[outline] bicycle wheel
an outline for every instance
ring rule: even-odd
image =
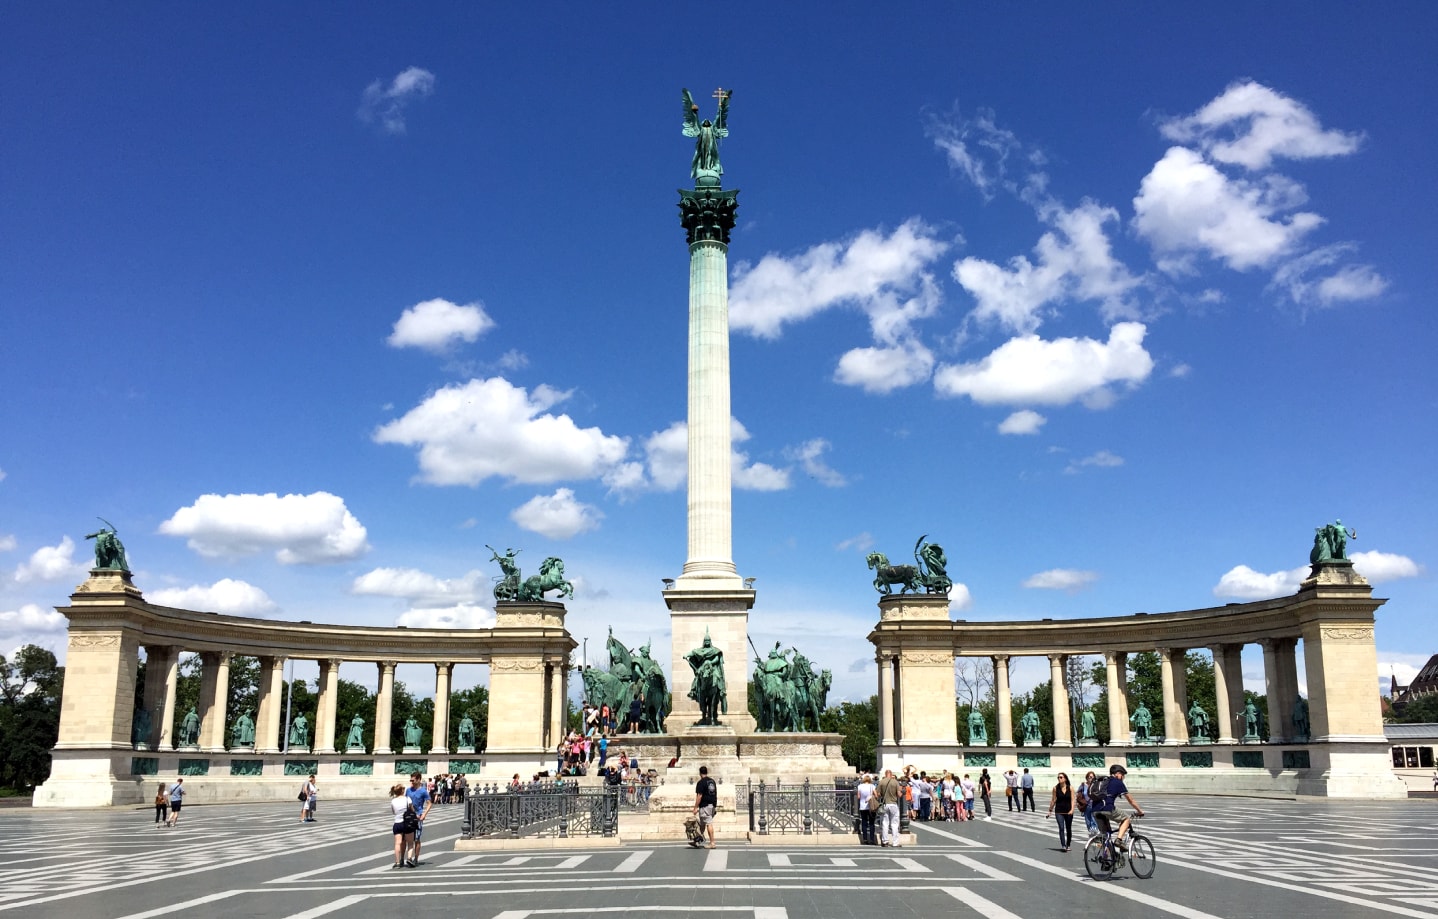
[[[1090,838],[1084,849],[1084,862],[1087,873],[1095,881],[1106,881],[1113,875],[1114,865],[1112,857],[1106,846],[1102,836],[1096,835]]]
[[[1148,879],[1153,875],[1156,865],[1156,858],[1151,841],[1145,836],[1134,833],[1130,835],[1129,856],[1129,864],[1135,876],[1141,879]]]

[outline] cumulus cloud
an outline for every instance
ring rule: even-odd
[[[787,459],[798,463],[803,472],[810,477],[829,487],[841,487],[847,484],[847,478],[823,461],[823,455],[830,450],[831,444],[826,440],[821,438],[807,441],[795,447],[787,448],[784,452]]]
[[[1267,574],[1259,572],[1245,565],[1238,565],[1226,572],[1212,591],[1216,597],[1244,600],[1257,600],[1290,595],[1297,591],[1302,580],[1308,576],[1310,569],[1308,565],[1289,570]]]
[[[321,491],[310,494],[209,494],[200,496],[191,506],[179,509],[158,527],[161,534],[188,537],[187,545],[204,557],[241,557],[273,551],[281,564],[314,564],[344,561],[358,557],[369,549],[366,529],[346,507],[343,498]]]
[[[1114,385],[1136,386],[1148,377],[1155,363],[1142,344],[1147,329],[1141,322],[1123,322],[1112,327],[1107,343],[1088,338],[1061,338],[1049,342],[1031,334],[1012,339],[978,362],[943,366],[935,373],[934,386],[941,396],[968,396],[980,404],[1033,404],[1064,405],[1080,399],[1091,407],[1102,407],[1112,402]]]
[[[1010,414],[998,427],[998,433],[1006,435],[1028,435],[1037,434],[1047,419],[1037,412],[1025,409]]]
[[[622,475],[632,488],[652,488],[659,491],[673,491],[683,486],[687,480],[687,421],[677,421],[664,430],[650,435],[644,444],[648,478],[644,477],[642,470],[627,468],[621,470]],[[731,451],[731,482],[735,488],[757,491],[785,490],[790,486],[790,471],[760,462],[751,462],[748,454],[734,447]],[[731,419],[731,444],[742,444],[752,436],[737,419]],[[618,486],[611,480],[611,487]]]
[[[61,632],[68,626],[66,617],[52,609],[46,609],[34,604],[24,604],[18,610],[0,611],[0,633],[47,632]]]
[[[1084,458],[1072,460],[1064,469],[1064,474],[1076,474],[1086,468],[1111,468],[1121,466],[1125,463],[1123,458],[1114,454],[1107,450],[1101,450]]]
[[[551,496],[537,495],[511,512],[510,519],[521,528],[554,539],[566,539],[598,528],[604,515],[595,507],[577,500],[572,489],[559,487]]]
[[[469,605],[482,597],[489,583],[481,571],[473,570],[459,578],[443,579],[419,569],[382,567],[374,569],[356,578],[350,588],[354,594],[401,598],[416,603],[437,607],[445,605]]]
[[[244,581],[226,578],[208,586],[194,585],[184,588],[167,588],[149,592],[146,599],[158,605],[200,611],[237,615],[254,615],[276,610],[276,605],[265,591]]]
[[[870,393],[883,393],[924,382],[931,375],[935,361],[932,352],[915,338],[892,346],[854,348],[841,356],[834,374],[835,382],[861,388]]]
[[[495,620],[494,612],[489,608],[472,604],[460,604],[455,606],[440,608],[419,608],[407,610],[396,618],[395,625],[411,628],[455,629],[476,629],[493,627]]]
[[[435,84],[435,74],[421,68],[412,66],[398,73],[386,87],[383,80],[375,80],[364,90],[357,115],[362,122],[374,126],[384,133],[398,135],[406,132],[405,110],[414,100],[431,95]]]
[[[1098,573],[1093,571],[1070,569],[1052,569],[1031,575],[1022,582],[1023,587],[1031,589],[1061,590],[1071,592],[1075,592],[1088,586],[1098,579]]]
[[[405,310],[395,323],[387,342],[392,348],[416,347],[435,352],[442,352],[455,342],[473,343],[482,334],[496,325],[478,302],[460,305],[444,299],[437,298],[421,302]]]
[[[1164,122],[1160,129],[1164,136],[1177,142],[1196,145],[1215,161],[1255,170],[1267,168],[1274,158],[1302,159],[1348,155],[1357,150],[1363,135],[1322,128],[1316,115],[1300,102],[1252,80],[1233,83],[1221,94],[1194,113]]]
[[[437,485],[475,485],[493,476],[524,484],[546,484],[561,480],[599,477],[625,459],[628,449],[627,438],[607,435],[597,428],[581,428],[567,415],[547,411],[571,395],[542,385],[531,393],[499,377],[446,386],[432,394],[405,415],[378,428],[372,437],[377,443],[417,446],[421,481]]]
[[[826,242],[789,258],[770,252],[756,264],[738,263],[734,269],[730,295],[730,327],[764,339],[778,339],[785,324],[803,320],[832,307],[854,305],[868,312],[880,341],[889,340],[915,319],[930,315],[937,307],[937,290],[924,269],[947,248],[921,220],[911,219],[886,236],[881,230],[865,230],[847,242]]]
[[[971,592],[965,584],[955,581],[948,592],[951,610],[963,610],[971,608],[973,603]]]
[[[1270,288],[1284,290],[1294,303],[1300,305],[1334,306],[1340,303],[1374,298],[1382,294],[1389,284],[1372,265],[1348,263],[1329,273],[1332,268],[1358,247],[1351,243],[1339,243],[1322,247],[1289,260],[1280,266],[1274,273]]]
[[[73,557],[76,545],[70,537],[64,536],[58,545],[39,548],[33,552],[27,562],[21,564],[17,569],[14,576],[15,581],[22,583],[41,581],[78,580],[84,578],[88,570],[88,564],[76,561]]]
[[[0,534],[0,552],[12,551],[17,547],[18,541],[14,535],[6,534]]]
[[[1377,551],[1353,552],[1350,557],[1354,564],[1354,569],[1372,583],[1377,583],[1418,576],[1424,569],[1413,560],[1402,555]]]
[[[1130,316],[1136,312],[1127,297],[1142,281],[1115,258],[1104,225],[1120,220],[1117,211],[1086,199],[1077,208],[1066,209],[1051,201],[1039,206],[1039,218],[1054,228],[1043,234],[1034,249],[1034,260],[1021,255],[1010,259],[1006,267],[972,256],[960,260],[954,265],[953,276],[978,303],[971,316],[978,321],[995,323],[1014,332],[1030,333],[1037,329],[1051,305],[1070,300],[1098,301],[1106,318]]]

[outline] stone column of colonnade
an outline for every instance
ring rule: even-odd
[[[168,645],[146,645],[146,681],[143,705],[152,717],[150,735],[139,739],[152,749],[159,750],[162,742],[168,743],[171,731],[170,723],[164,720],[165,705],[168,697],[173,707],[173,678],[171,674],[179,649]],[[172,709],[169,717],[174,718]]]
[[[336,712],[337,708],[339,659],[328,658],[320,660],[319,691],[317,703],[315,733],[311,750],[317,754],[335,753]]]
[[[282,724],[284,693],[283,669],[286,659],[276,656],[262,656],[258,658],[260,667],[259,692],[256,719],[255,750],[259,753],[276,753],[280,752],[279,735]]]
[[[431,746],[430,753],[437,754],[448,754],[448,739],[451,663],[447,662],[435,662],[436,676]]]
[[[1014,747],[1012,716],[1012,705],[1009,675],[1009,655],[998,655],[993,657],[996,693],[996,725],[998,737],[996,745],[1000,747]]]
[[[225,739],[230,663],[234,655],[229,652],[201,652],[200,725],[199,748],[206,752],[225,752]]]
[[[878,695],[880,731],[879,741],[881,745],[895,742],[896,738],[892,688],[893,672],[893,661],[891,656],[881,653],[876,658],[876,665],[878,673]]]
[[[1073,746],[1070,701],[1066,678],[1066,668],[1068,656],[1063,654],[1049,655],[1051,673],[1052,719],[1054,735],[1052,747]]]
[[[1239,728],[1245,699],[1242,681],[1242,643],[1224,643],[1213,647],[1218,717],[1220,721],[1218,744],[1235,744],[1243,734]]]
[[[1268,705],[1268,721],[1269,743],[1282,743],[1290,740],[1292,733],[1291,714],[1298,692],[1296,673],[1296,639],[1285,637],[1265,639],[1261,642],[1264,655],[1266,689]]]
[[[558,662],[550,663],[548,690],[549,705],[547,726],[548,730],[548,746],[557,746],[565,736],[564,713],[567,694],[567,667]],[[622,719],[624,715],[616,713],[616,717]]]
[[[373,755],[388,755],[394,753],[390,745],[392,730],[393,691],[396,661],[378,661],[377,665],[378,673],[378,686],[374,727],[374,742]]]
[[[1188,736],[1186,712],[1181,700],[1186,697],[1186,649],[1158,648],[1160,662],[1165,745],[1179,745],[1188,743]]]
[[[1125,744],[1128,738],[1127,734],[1123,684],[1126,679],[1124,655],[1114,652],[1104,652],[1106,678],[1107,702],[1110,740],[1109,745]]]

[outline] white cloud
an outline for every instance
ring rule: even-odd
[[[878,339],[893,344],[892,337],[914,319],[929,315],[937,308],[937,290],[923,270],[948,247],[921,221],[914,217],[886,236],[879,230],[865,230],[846,243],[823,243],[788,259],[772,252],[753,265],[741,262],[734,267],[730,296],[730,327],[763,338],[778,338],[785,323],[797,322],[830,308],[843,305],[857,305],[869,314]]]
[[[1010,414],[998,427],[998,433],[1006,435],[1028,435],[1037,434],[1047,419],[1039,413],[1034,411],[1025,409]]]
[[[444,608],[419,608],[406,611],[395,619],[395,625],[411,628],[459,629],[476,629],[493,627],[495,620],[494,612],[486,607],[470,604],[461,604]]]
[[[572,489],[559,487],[551,496],[537,495],[510,513],[510,519],[521,528],[554,539],[566,539],[598,528],[604,515],[597,508],[577,500]]]
[[[1169,377],[1182,379],[1187,377],[1192,373],[1192,368],[1189,364],[1180,362],[1169,369]]]
[[[457,341],[472,343],[484,332],[494,327],[495,323],[487,314],[479,302],[460,305],[444,299],[437,298],[421,302],[405,310],[395,324],[387,342],[391,347],[416,347],[440,353]]]
[[[0,552],[14,550],[18,544],[17,538],[13,535],[7,534],[0,534]]]
[[[1103,225],[1120,220],[1117,211],[1087,199],[1074,209],[1065,209],[1050,201],[1039,206],[1040,219],[1054,227],[1054,231],[1044,233],[1034,248],[1034,262],[1021,255],[1009,260],[1007,268],[973,256],[962,259],[955,264],[952,276],[974,297],[978,304],[972,314],[976,320],[994,322],[1014,332],[1031,333],[1043,322],[1045,306],[1072,299],[1100,301],[1105,318],[1132,316],[1136,312],[1126,298],[1141,281],[1114,257]]]
[[[1246,600],[1256,600],[1290,595],[1297,591],[1301,581],[1309,575],[1310,567],[1305,566],[1269,574],[1259,572],[1245,565],[1238,565],[1224,574],[1212,592],[1216,597]]]
[[[1132,388],[1148,377],[1154,362],[1142,344],[1147,328],[1140,322],[1124,322],[1113,326],[1107,343],[1087,338],[1062,338],[1047,342],[1032,334],[1012,339],[977,363],[941,366],[935,374],[934,385],[940,396],[968,396],[980,404],[1036,404],[1063,405],[1082,399],[1091,407],[1100,407],[1113,401],[1112,384],[1122,384]]]
[[[375,442],[419,447],[420,480],[434,485],[475,485],[493,476],[528,484],[546,484],[561,480],[599,477],[626,458],[628,439],[604,434],[599,428],[581,428],[567,415],[546,412],[571,394],[540,385],[531,394],[499,377],[446,386],[436,391],[400,418],[379,427],[373,435]]]
[[[951,610],[963,610],[971,608],[973,603],[971,592],[965,584],[954,581],[948,593]]]
[[[1350,558],[1354,564],[1354,569],[1372,583],[1377,583],[1419,576],[1424,569],[1412,559],[1402,555],[1377,551],[1352,552]]]
[[[352,592],[359,595],[384,596],[406,599],[411,602],[434,606],[470,604],[483,596],[489,584],[483,572],[474,569],[460,578],[444,579],[417,569],[383,567],[374,569],[356,578],[351,587]]]
[[[1012,182],[1008,180],[1007,160],[1021,151],[1021,145],[1013,132],[996,126],[994,114],[991,110],[980,110],[974,119],[961,122],[936,118],[929,122],[926,132],[939,150],[943,152],[951,168],[965,176],[987,200],[1000,188],[1015,190]]]
[[[276,605],[266,592],[244,581],[224,578],[209,586],[195,585],[185,588],[168,588],[152,591],[147,594],[147,600],[158,605],[200,611],[237,615],[254,615],[274,610]]]
[[[1335,265],[1358,247],[1351,243],[1339,243],[1316,249],[1301,256],[1288,260],[1275,271],[1270,287],[1284,289],[1295,304],[1304,305],[1314,304],[1326,307],[1341,303],[1377,297],[1387,289],[1388,283],[1372,265],[1348,263],[1329,275],[1315,279],[1309,278],[1312,274]]]
[[[421,68],[411,66],[395,76],[386,88],[382,80],[375,80],[364,91],[357,115],[363,123],[377,126],[382,132],[390,134],[403,134],[406,130],[404,110],[413,100],[432,94],[435,83],[435,74]]]
[[[28,561],[19,565],[13,578],[20,583],[83,579],[88,571],[88,564],[76,561],[73,557],[76,545],[70,537],[64,536],[58,545],[39,548],[32,553]]]
[[[935,360],[931,351],[917,340],[910,339],[894,346],[854,348],[840,358],[834,374],[834,381],[845,385],[858,386],[870,393],[883,393],[924,382],[931,375]]]
[[[1101,450],[1089,456],[1071,461],[1063,470],[1065,474],[1076,474],[1086,468],[1111,468],[1121,466],[1125,463],[1122,457],[1116,455],[1107,450]]]
[[[1098,573],[1093,571],[1070,569],[1052,569],[1031,575],[1021,583],[1023,587],[1033,589],[1061,590],[1071,592],[1075,592],[1088,586],[1098,579]]]
[[[321,491],[306,495],[253,494],[201,495],[191,506],[179,509],[158,527],[161,534],[188,537],[187,545],[204,557],[240,557],[272,551],[281,564],[313,564],[351,560],[368,550],[366,529],[346,507],[343,498]]]
[[[662,491],[676,490],[687,481],[687,422],[678,420],[662,431],[651,434],[644,444],[649,474],[655,489]]]
[[[1266,169],[1277,156],[1295,159],[1341,156],[1356,152],[1363,135],[1323,129],[1315,115],[1304,105],[1259,83],[1247,81],[1233,83],[1221,94],[1193,114],[1167,121],[1160,127],[1164,136],[1178,142],[1196,144],[1217,162],[1239,165],[1251,170]]]
[[[786,458],[799,463],[800,467],[805,474],[828,487],[844,487],[847,483],[847,478],[826,464],[822,458],[824,454],[830,450],[831,445],[827,440],[819,438],[807,441],[797,446],[785,450]]]
[[[864,531],[837,544],[835,548],[839,551],[855,550],[861,553],[867,553],[875,544],[875,539],[871,533]]]
[[[733,487],[743,490],[756,491],[780,491],[790,488],[790,470],[778,468],[762,462],[748,463],[746,454],[736,452],[731,477]]]
[[[1309,212],[1282,214],[1303,204],[1307,196],[1300,184],[1273,174],[1250,180],[1230,179],[1193,150],[1182,147],[1171,147],[1142,181],[1134,203],[1134,227],[1155,249],[1162,267],[1174,272],[1189,267],[1184,259],[1194,253],[1206,253],[1236,270],[1262,267],[1293,251],[1304,236],[1324,223],[1322,216]]]
[[[664,430],[650,435],[644,445],[649,478],[647,485],[659,491],[672,491],[682,487],[687,480],[687,421],[677,421]],[[751,463],[747,453],[731,447],[731,480],[733,487],[746,490],[761,491],[785,490],[790,486],[790,472],[762,462]],[[752,438],[746,428],[736,419],[731,419],[731,444],[740,444]],[[643,487],[646,483],[634,468],[621,471],[624,480],[636,484],[630,487]],[[619,487],[611,480],[611,487]]]
[[[34,604],[24,604],[18,610],[0,611],[0,633],[35,632],[59,632],[65,630],[68,623],[66,617],[52,609],[46,609]]]

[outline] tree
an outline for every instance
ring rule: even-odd
[[[344,751],[352,722],[357,715],[365,721],[362,733],[362,743],[367,750],[373,750],[376,725],[374,724],[375,708],[375,695],[359,684],[339,677],[337,682],[336,718],[334,744],[336,749]]]
[[[1394,706],[1390,720],[1396,723],[1431,723],[1438,722],[1438,694],[1428,694],[1416,698],[1398,706]]]
[[[25,645],[16,651],[10,661],[0,654],[0,787],[26,792],[49,777],[51,750],[57,741],[64,673],[53,653],[36,645]]]
[[[820,715],[821,731],[842,734],[844,739],[841,749],[844,760],[857,769],[871,772],[877,770],[878,718],[878,707],[877,696],[870,696],[868,700],[859,703],[847,702],[826,708]]]
[[[251,719],[255,718],[258,708],[260,673],[260,664],[257,657],[241,655],[235,655],[231,660],[229,668],[229,683],[227,689],[225,737],[224,743],[228,743],[231,736],[231,728],[243,711],[249,711]]]
[[[450,736],[457,746],[459,724],[467,714],[473,722],[475,733],[475,750],[482,751],[487,747],[487,729],[489,702],[488,688],[481,686],[476,686],[470,689],[453,692],[450,697]]]

